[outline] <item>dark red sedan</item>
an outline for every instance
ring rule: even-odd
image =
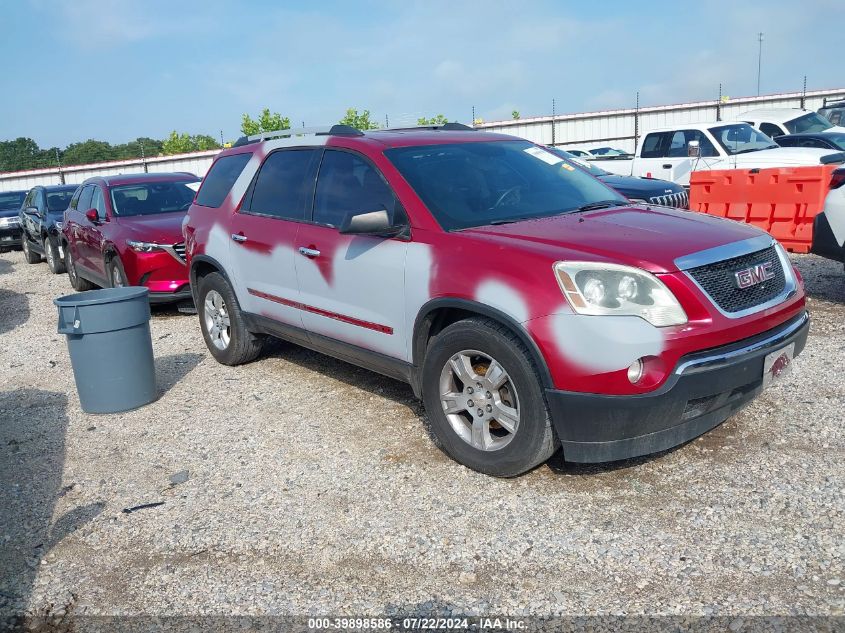
[[[82,291],[94,287],[147,286],[151,302],[157,303],[178,301],[192,298],[184,258],[184,242],[182,234],[182,221],[199,184],[199,178],[190,173],[161,173],[96,177],[86,180],[75,193],[66,212],[62,233],[68,275],[75,290]]]

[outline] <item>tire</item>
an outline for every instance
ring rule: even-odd
[[[106,267],[107,272],[110,285],[111,288],[121,287],[125,287],[129,285],[125,271],[119,258],[119,256],[113,255],[109,260]]]
[[[250,362],[258,357],[262,348],[263,338],[252,333],[247,328],[235,294],[227,280],[219,273],[214,272],[201,278],[198,287],[198,301],[196,306],[203,337],[210,352],[217,361],[225,365],[234,366]]]
[[[446,453],[461,464],[485,474],[500,477],[512,477],[523,473],[546,461],[557,450],[558,442],[553,430],[540,376],[526,347],[509,329],[490,319],[479,317],[459,321],[447,327],[430,341],[423,364],[423,402],[434,433]],[[452,411],[447,415],[442,395],[453,393],[455,398],[445,398],[452,406]],[[454,367],[463,367],[466,380],[461,382]],[[502,386],[494,386],[504,379]]]
[[[65,244],[65,264],[70,282],[74,290],[81,292],[93,289],[95,285],[86,279],[79,277],[76,268],[69,245]]]
[[[25,260],[29,264],[35,264],[41,262],[42,260],[41,256],[31,250],[29,240],[25,232],[24,232],[22,236],[22,248]]]
[[[53,274],[61,274],[66,272],[65,264],[63,260],[59,255],[58,246],[54,240],[47,235],[44,239],[43,245],[46,256],[47,263],[50,270]]]

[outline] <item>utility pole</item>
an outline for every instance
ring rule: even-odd
[[[475,127],[476,117],[475,111],[475,107],[473,104],[472,109],[472,124],[471,122],[472,127]]]
[[[148,173],[148,166],[146,161],[144,145],[142,141],[139,142],[140,148],[141,158],[144,171],[144,173]]]
[[[553,97],[552,102],[552,119],[551,123],[552,127],[551,131],[552,133],[552,145],[554,148],[556,142],[555,127],[555,117],[556,111],[555,104],[555,100]]]
[[[55,153],[58,169],[60,181],[62,185],[66,184],[64,174],[62,168],[61,161],[58,148],[55,148]]]
[[[758,52],[758,62],[757,85],[757,96],[760,96],[761,71],[762,49],[762,45],[764,37],[764,33],[759,31],[758,36],[758,41],[759,45]]]

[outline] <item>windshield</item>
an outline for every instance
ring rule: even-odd
[[[12,192],[0,192],[0,210],[12,210],[20,208],[26,195],[27,191],[14,191]]]
[[[386,150],[385,154],[413,188],[445,231],[556,215],[579,210],[586,205],[605,206],[625,205],[628,201],[618,193],[551,152],[525,141],[493,141],[397,148]]]
[[[739,123],[709,128],[709,130],[726,152],[730,155],[738,154],[779,147],[771,138],[746,123]]]
[[[163,181],[114,186],[110,188],[113,212],[118,216],[133,216],[186,211],[192,203],[195,193],[194,183],[200,181],[194,180]]]
[[[48,212],[54,214],[59,214],[64,212],[68,207],[76,188],[62,190],[46,191],[47,207]]]
[[[834,126],[824,117],[814,112],[811,112],[804,115],[784,123],[784,125],[790,133],[821,132]]]
[[[558,156],[578,167],[585,169],[592,175],[597,177],[610,175],[611,174],[586,160],[582,160],[566,151],[558,148],[548,147],[547,149]]]

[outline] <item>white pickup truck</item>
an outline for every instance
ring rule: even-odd
[[[771,137],[789,134],[823,132],[845,132],[845,127],[835,126],[826,118],[817,112],[795,108],[782,108],[780,109],[762,109],[747,111],[736,117],[737,121],[746,122]]]
[[[747,123],[741,122],[714,122],[690,124],[652,130],[645,134],[639,143],[634,157],[596,160],[589,161],[612,173],[629,176],[666,179],[688,187],[691,172],[718,169],[742,169],[803,166],[845,163],[845,153],[816,148],[780,147],[770,138]]]

